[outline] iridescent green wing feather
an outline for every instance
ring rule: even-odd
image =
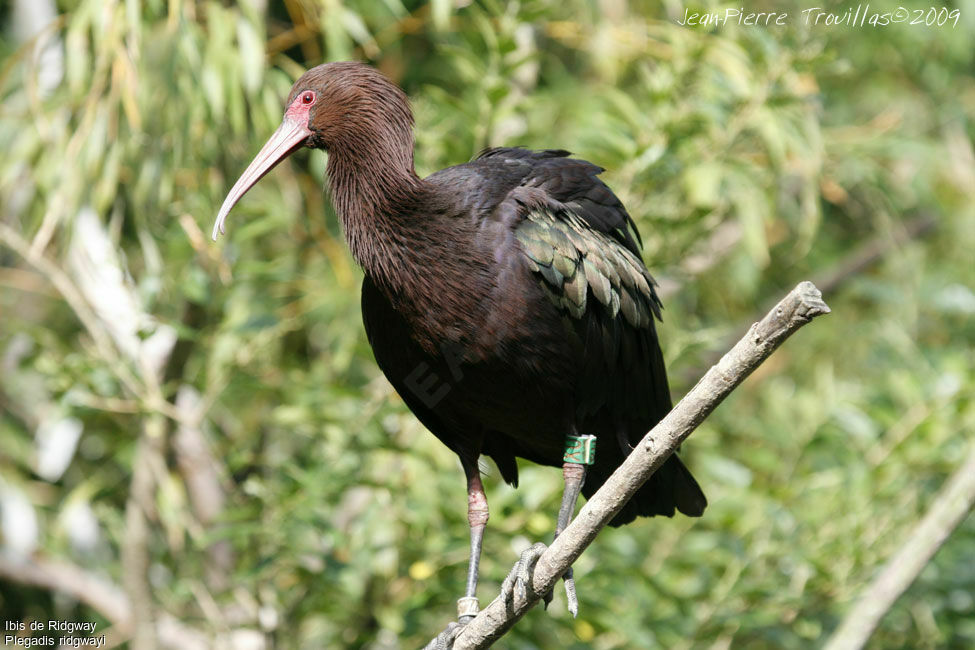
[[[653,288],[654,282],[641,260],[612,236],[594,229],[572,212],[536,209],[528,214],[515,230],[515,235],[521,246],[529,266],[552,302],[561,309],[576,318],[581,318],[592,305],[593,298],[613,319],[620,313],[627,323],[637,329],[651,327],[654,315],[659,317],[660,303]]]

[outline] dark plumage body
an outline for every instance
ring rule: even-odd
[[[568,525],[580,488],[589,497],[619,465],[631,448],[671,407],[665,370],[654,322],[661,312],[653,281],[641,259],[633,223],[620,201],[597,176],[603,169],[558,150],[490,149],[474,160],[420,179],[414,172],[412,118],[405,94],[376,71],[359,63],[332,63],[309,70],[293,86],[282,123],[228,193],[213,229],[215,238],[232,206],[271,168],[302,145],[328,150],[327,182],[352,254],[364,269],[362,308],[365,327],[379,366],[416,416],[460,458],[467,478],[471,550],[466,593],[458,602],[459,620],[468,621],[477,610],[475,595],[481,539],[489,515],[477,463],[480,454],[492,457],[506,482],[517,484],[516,456],[545,465],[562,466],[566,486],[555,534]],[[707,500],[678,457],[672,455],[610,523],[619,526],[641,516],[703,513]],[[575,436],[597,436],[595,464],[565,456],[567,442]],[[577,611],[571,572],[565,576],[569,611]]]
[[[398,231],[409,233],[393,255],[399,258],[395,278],[365,276],[362,299],[363,320],[379,366],[416,416],[467,465],[475,463],[479,453],[492,457],[506,482],[517,484],[516,456],[544,465],[561,466],[567,432],[595,434],[601,443],[583,490],[588,497],[599,487],[634,445],[671,407],[664,366],[651,314],[659,313],[658,301],[629,230],[631,222],[621,203],[596,176],[602,170],[590,163],[565,157],[568,152],[494,148],[468,164],[448,168],[425,179],[423,189],[392,215]],[[602,304],[590,287],[581,307],[557,304],[565,285],[557,287],[525,250],[523,231],[530,215],[545,219],[536,229],[590,231],[570,242],[580,258],[620,258],[643,273],[644,283],[631,294],[624,285],[619,290],[641,316],[638,325],[631,323],[621,309]],[[621,525],[640,515],[673,515],[675,507],[689,515],[700,515],[705,503],[698,487],[676,457],[670,459],[611,523]],[[421,226],[419,233],[402,221]],[[575,272],[586,275],[578,262]]]

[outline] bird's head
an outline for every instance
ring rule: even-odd
[[[354,159],[362,159],[373,153],[376,162],[408,165],[411,171],[413,161],[412,116],[405,93],[372,67],[356,62],[337,62],[317,66],[301,76],[292,87],[281,123],[231,189],[221,207],[212,234],[214,241],[224,230],[225,221],[230,211],[249,189],[280,162],[303,146],[328,150],[331,156],[348,156]]]

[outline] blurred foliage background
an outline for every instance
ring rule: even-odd
[[[682,454],[712,502],[703,519],[655,519],[604,532],[576,565],[582,612],[573,621],[558,590],[549,613],[536,608],[501,643],[508,648],[801,648],[821,646],[868,580],[906,538],[975,442],[975,159],[974,2],[951,2],[947,25],[834,26],[804,24],[801,2],[746,7],[789,12],[785,26],[681,26],[686,11],[725,10],[722,3],[592,1],[348,1],[29,0],[3,4],[0,47],[0,365],[0,611],[4,620],[92,620],[112,643],[142,648],[411,648],[421,646],[450,620],[463,585],[468,545],[463,474],[455,457],[420,426],[376,369],[360,323],[357,270],[322,187],[325,154],[300,152],[251,191],[232,216],[228,237],[215,244],[206,237],[226,190],[279,122],[287,89],[302,70],[327,60],[355,58],[375,64],[410,94],[417,119],[417,166],[422,175],[466,160],[488,144],[567,148],[599,165],[642,229],[647,263],[660,281],[666,307],[662,336],[676,399],[775,300],[804,278],[818,282],[834,312],[789,341],[687,441]],[[968,518],[884,619],[870,647],[959,648],[975,646],[975,520]],[[562,483],[557,469],[524,466],[518,491],[502,484],[490,466],[486,483],[492,511],[482,564],[481,601],[488,601],[522,548],[551,536]]]

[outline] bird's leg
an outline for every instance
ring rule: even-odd
[[[572,435],[567,438],[563,469],[565,487],[556,526],[555,537],[562,533],[570,523],[578,496],[584,483],[588,465],[594,464],[596,437],[591,435],[580,436]],[[502,584],[501,591],[502,597],[506,603],[511,603],[515,595],[524,599],[527,594],[527,587],[531,582],[535,566],[546,549],[544,544],[538,543],[523,552],[520,558]],[[577,616],[578,604],[571,566],[563,576],[565,584],[568,608],[573,617]],[[542,597],[546,608],[552,599],[552,592],[550,591]]]
[[[458,621],[462,624],[468,623],[475,617],[479,610],[479,604],[475,594],[478,580],[478,574],[483,534],[489,515],[488,505],[479,474],[478,466],[475,462],[472,467],[465,466],[468,482],[468,517],[470,528],[471,547],[465,594],[458,602]]]
[[[591,435],[571,435],[567,436],[563,467],[564,489],[554,537],[557,538],[568,526],[574,513],[576,502],[585,480],[588,465],[594,464],[596,437]],[[572,566],[563,576],[566,593],[568,611],[575,617],[579,611]],[[544,597],[546,608],[552,598],[551,590]]]
[[[565,461],[563,466],[564,490],[554,537],[556,538],[563,532],[570,522],[573,516],[577,499],[585,480],[587,464]],[[575,617],[578,612],[578,602],[575,587],[572,567],[570,567],[563,576],[565,586],[568,610]],[[551,590],[544,598],[546,608],[552,597]]]

